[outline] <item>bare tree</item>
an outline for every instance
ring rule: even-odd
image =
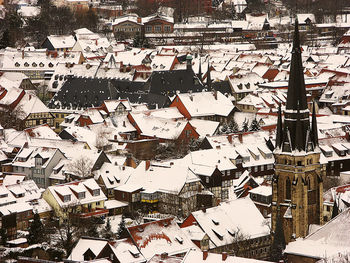
[[[250,250],[251,247],[250,236],[247,235],[243,233],[240,229],[241,228],[237,228],[232,234],[233,238],[233,251],[232,251],[235,256],[247,256],[246,253],[246,252]]]
[[[93,162],[88,157],[84,156],[80,156],[80,157],[72,161],[68,166],[67,173],[71,174],[74,176],[81,178],[85,178],[90,176],[93,166]]]
[[[18,130],[22,130],[25,128],[25,124],[24,119],[26,117],[22,107],[18,105],[15,109],[5,108],[0,108],[0,123],[5,129],[10,128],[12,128]]]
[[[57,247],[63,249],[65,252],[67,258],[69,256],[75,244],[80,237],[84,236],[99,237],[99,233],[97,231],[96,222],[91,218],[84,219],[80,217],[81,207],[79,203],[73,203],[61,208],[60,214],[56,217],[52,217],[45,225],[45,229],[50,229],[50,242],[57,245]],[[91,231],[92,228],[96,231]]]
[[[101,150],[109,143],[108,138],[109,133],[104,129],[102,128],[100,129],[99,129],[96,135],[95,146],[97,149]]]

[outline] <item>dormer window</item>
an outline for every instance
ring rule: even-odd
[[[29,67],[29,65],[26,61],[24,64],[25,67]]]
[[[100,189],[97,189],[93,190],[93,196],[99,196],[100,194]]]
[[[183,240],[184,241],[182,237],[178,236],[175,236],[176,241],[180,243],[181,244],[183,244]]]
[[[37,157],[36,159],[35,157],[35,165],[37,166],[41,166],[42,164],[42,158],[41,157]]]
[[[34,61],[32,64],[32,67],[37,67],[37,65]]]
[[[51,62],[47,65],[50,67],[53,67],[53,64]]]
[[[71,195],[64,195],[63,198],[63,202],[67,202],[71,201]]]
[[[138,258],[140,255],[141,254],[137,251],[133,251],[129,250],[130,254],[135,258]]]
[[[85,192],[82,192],[78,193],[78,199],[84,199],[85,197]]]
[[[212,230],[217,237],[221,240],[223,240],[223,235],[219,233],[217,232],[219,231],[215,231],[213,228]]]
[[[212,219],[212,221],[215,225],[219,225],[219,221],[215,219]]]
[[[19,67],[20,65],[17,61],[15,64],[16,67]]]
[[[44,67],[44,65],[41,61],[39,64],[40,67]]]

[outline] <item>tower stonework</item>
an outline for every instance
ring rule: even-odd
[[[309,117],[310,113],[307,102],[304,77],[302,63],[301,50],[299,38],[298,23],[296,19],[291,64],[286,106],[284,113],[284,121],[282,124],[282,119],[281,106],[279,109],[276,136],[276,146],[274,151],[275,163],[275,172],[272,185],[273,189],[272,198],[272,230],[275,231],[277,216],[279,215],[283,225],[285,240],[287,244],[295,238],[307,236],[309,224],[323,224],[322,208],[323,204],[323,183],[322,179],[325,173],[324,167],[320,164],[320,150],[318,146],[317,125],[315,107],[313,103],[311,123]]]

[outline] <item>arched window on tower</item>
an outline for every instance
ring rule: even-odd
[[[285,199],[290,200],[291,200],[291,182],[288,176],[285,183]]]
[[[306,180],[307,184],[307,189],[310,190],[311,190],[311,181],[309,175]]]

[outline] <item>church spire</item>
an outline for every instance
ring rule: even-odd
[[[199,81],[202,81],[202,77],[201,64],[201,58],[199,55],[199,68],[197,77],[201,80]]]
[[[289,133],[283,135],[283,145],[282,150],[294,151],[295,150],[305,150],[307,144],[306,140],[308,135],[310,126],[309,119],[309,112],[307,102],[306,92],[302,62],[300,42],[299,35],[298,22],[296,18],[291,62],[286,107],[284,114],[284,126]]]
[[[210,65],[210,62],[208,57],[208,63],[207,78],[207,87],[208,91],[211,90],[211,85],[212,87],[211,82]]]
[[[302,62],[301,50],[300,43],[298,23],[297,18],[295,21],[295,27],[293,43],[292,56],[291,60],[289,81],[287,99],[286,110],[296,110],[299,102],[300,111],[306,110],[307,108],[306,92],[305,87],[305,83]]]
[[[282,117],[281,108],[281,104],[279,104],[278,113],[277,125],[276,138],[276,148],[280,148],[282,143],[283,130],[282,123]]]
[[[312,117],[311,130],[312,142],[315,148],[318,144],[318,134],[317,123],[316,116],[315,101],[313,102]]]
[[[302,132],[303,132],[302,128],[302,124],[300,118],[300,112],[299,105],[298,103],[297,110],[297,118],[296,123],[295,138],[295,142],[293,146],[292,144],[292,149],[295,150],[301,151],[305,150],[305,146],[306,142],[307,141],[303,140],[303,136]]]

